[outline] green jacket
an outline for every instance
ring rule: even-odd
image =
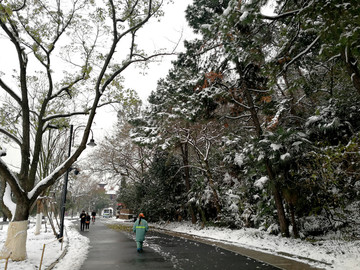
[[[143,242],[145,239],[145,235],[149,228],[148,225],[147,221],[145,219],[141,219],[141,223],[139,225],[139,219],[137,219],[133,226],[133,230],[136,234],[136,242]]]

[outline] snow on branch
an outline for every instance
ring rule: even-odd
[[[238,105],[248,110],[250,110],[250,107],[238,101],[234,98],[232,98],[232,102],[233,101]]]
[[[260,189],[263,189],[266,183],[268,182],[269,178],[266,176],[262,176],[262,177],[258,179],[254,182],[254,186]]]
[[[70,157],[67,159],[59,166],[46,177],[36,184],[34,188],[29,192],[27,196],[29,200],[32,200],[34,196],[37,192],[39,188],[46,185],[51,181],[54,179],[55,175],[59,173],[63,168],[64,170],[65,164],[72,158]]]
[[[304,7],[296,10],[290,11],[280,14],[273,16],[262,14],[261,13],[262,18],[270,20],[277,20],[301,13],[301,12],[311,6],[314,2],[313,0],[312,0]]]
[[[230,116],[228,115],[224,116],[225,118],[230,119],[236,120],[237,119],[247,118],[251,118],[251,114],[247,114],[243,115],[235,116]]]
[[[301,11],[302,11],[302,9],[298,9],[293,11],[283,13],[278,15],[273,16],[262,14],[261,13],[262,18],[270,20],[276,20],[291,16],[297,14]]]
[[[21,186],[18,178],[9,168],[1,158],[0,159],[0,176],[6,176],[2,178],[5,178],[9,180],[7,181],[11,181],[11,183],[9,182],[13,187],[17,189],[18,192],[24,192],[24,190]]]
[[[249,91],[260,93],[269,93],[269,90],[264,90],[258,89],[248,88]]]
[[[178,173],[182,171],[182,169],[187,168],[192,168],[200,170],[198,171],[206,172],[206,170],[198,166],[192,165],[188,165],[184,166],[181,166],[177,171],[172,177],[175,177]]]
[[[306,49],[301,52],[296,56],[287,64],[284,66],[283,71],[286,71],[287,68],[298,59],[302,56],[306,54],[315,44],[320,38],[320,35],[315,38],[315,39]]]
[[[16,205],[12,200],[11,197],[11,188],[9,184],[7,183],[6,182],[5,194],[4,192],[3,199],[4,205],[8,208],[12,215],[12,220],[15,217]]]
[[[145,18],[119,35],[118,36],[116,42],[116,43],[125,36],[129,33],[139,30],[160,8],[163,2],[163,0],[157,7],[153,8],[153,5],[152,0],[150,0],[148,6],[148,11]],[[117,29],[115,24],[113,31],[115,31],[115,33],[117,33]],[[113,14],[115,12],[114,5],[113,7]],[[152,10],[152,8],[153,9],[153,13]],[[116,23],[116,18],[115,21]],[[136,6],[136,3],[135,4]]]

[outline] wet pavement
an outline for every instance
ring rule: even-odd
[[[219,246],[205,244],[184,238],[162,234],[155,232],[150,232],[147,239],[148,246],[156,250],[168,260],[172,261],[174,269],[226,269],[230,270],[234,269],[262,269],[271,270],[280,269],[269,265],[224,249],[217,247]]]
[[[307,258],[296,256],[286,253],[279,253],[278,255],[264,252],[262,251],[250,249],[234,245],[228,242],[213,241],[215,240],[210,238],[199,237],[192,235],[181,233],[160,229],[152,229],[169,235],[170,235],[192,240],[196,242],[202,243],[218,247],[256,260],[277,267],[284,270],[324,270],[327,264]],[[315,267],[309,264],[303,263],[306,261],[315,264],[324,266],[322,267]]]
[[[79,232],[90,239],[90,249],[88,255],[88,257],[81,268],[81,270],[108,270],[121,269],[125,270],[136,269],[162,269],[171,269],[172,265],[171,262],[167,262],[164,257],[159,254],[152,249],[146,248],[144,253],[137,253],[135,241],[130,238],[124,233],[110,229],[103,223],[98,220],[95,223],[90,225],[90,230]]]
[[[95,223],[90,225],[90,230],[80,233],[90,239],[90,248],[88,257],[80,270],[95,270],[120,269],[124,270],[139,269],[170,269],[225,269],[229,270],[236,269],[248,270],[255,269],[262,269],[271,270],[280,269],[228,250],[216,246],[198,242],[190,239],[169,235],[150,230],[147,234],[143,253],[137,253],[136,249],[136,245],[133,234],[121,231],[110,229],[98,219]]]

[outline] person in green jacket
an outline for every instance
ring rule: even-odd
[[[144,219],[145,217],[143,213],[140,213],[137,220],[135,222],[133,226],[133,230],[136,234],[137,251],[140,252],[144,251],[143,250],[143,242],[145,239],[145,235],[149,228],[148,225],[147,221]]]

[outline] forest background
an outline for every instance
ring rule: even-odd
[[[95,171],[100,167],[122,182],[118,200],[136,212],[145,212],[150,221],[191,220],[205,225],[226,226],[231,228],[250,227],[261,228],[271,233],[306,238],[332,232],[347,238],[358,239],[360,182],[359,171],[360,158],[359,145],[360,112],[359,33],[359,2],[352,1],[276,1],[273,15],[264,15],[263,9],[267,1],[200,1],[195,1],[186,9],[186,19],[199,38],[185,42],[186,51],[178,56],[167,76],[160,80],[148,99],[149,105],[144,109],[139,105],[118,113],[118,131],[103,146],[92,162]]]

